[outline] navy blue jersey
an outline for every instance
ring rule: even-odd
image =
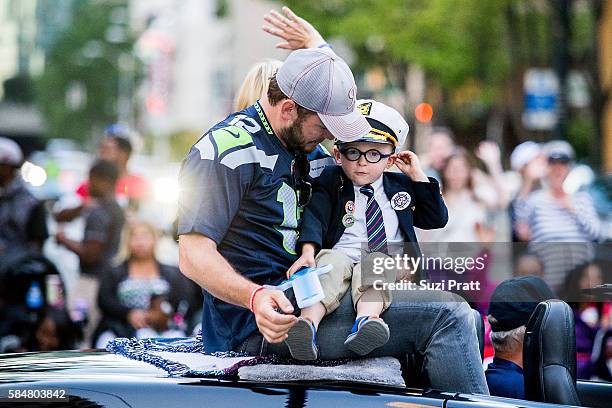
[[[203,234],[216,242],[218,250],[240,274],[257,283],[276,285],[284,279],[287,270],[296,259],[296,246],[300,216],[291,171],[293,155],[288,152],[273,132],[260,105],[256,104],[242,111],[233,114],[212,128],[194,144],[183,163],[179,177],[180,187],[178,234],[185,234],[193,232]],[[202,328],[206,352],[232,350],[256,330],[254,315],[248,310],[222,301],[205,292]],[[316,177],[326,165],[334,164],[333,158],[320,146],[308,156],[311,166],[310,176]]]

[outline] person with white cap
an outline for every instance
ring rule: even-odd
[[[301,208],[310,200],[312,176],[316,176],[326,164],[333,164],[333,160],[319,144],[326,139],[355,140],[368,133],[371,127],[355,106],[357,89],[351,71],[345,62],[327,47],[293,51],[270,80],[266,97],[242,111],[232,114],[205,133],[194,145],[183,162],[179,177],[180,188],[178,228],[181,272],[204,288],[204,302],[202,323],[203,341],[206,352],[236,350],[255,332],[261,333],[270,343],[283,342],[289,329],[296,321],[291,303],[282,292],[264,288],[281,282],[296,257],[295,249]]]
[[[318,355],[316,332],[320,321],[338,308],[341,300],[350,287],[352,302],[356,312],[356,319],[344,343],[347,348],[358,355],[365,355],[385,345],[389,339],[391,329],[380,316],[391,304],[391,290],[377,290],[364,278],[369,271],[362,271],[366,256],[378,256],[389,253],[391,243],[417,242],[414,226],[425,229],[443,228],[449,218],[436,179],[428,179],[421,167],[417,155],[410,151],[400,151],[410,128],[399,112],[384,104],[373,100],[358,100],[358,107],[372,127],[370,133],[353,142],[338,141],[334,150],[336,161],[341,165],[327,167],[315,183],[312,200],[305,209],[298,243],[301,255],[288,271],[288,278],[304,266],[333,265],[332,271],[319,277],[326,297],[315,305],[302,309],[299,320],[290,330],[286,342],[293,358],[313,361]],[[395,164],[403,173],[384,172]],[[369,249],[363,251],[364,242]]]
[[[46,211],[43,204],[28,190],[20,174],[19,169],[22,165],[24,160],[22,150],[16,142],[8,138],[0,137],[0,257],[8,255],[14,255],[20,252],[33,250],[40,251],[44,242],[48,236],[46,221]]]
[[[568,272],[576,266],[591,261],[594,255],[592,246],[588,243],[599,240],[601,225],[591,198],[587,192],[570,193],[565,190],[564,183],[569,173],[575,154],[571,145],[565,141],[555,140],[544,145],[543,151],[548,163],[544,180],[545,187],[529,194],[516,213],[517,231],[521,233],[521,239],[529,242],[529,249],[540,257],[544,265],[544,279],[556,292],[560,289]]]

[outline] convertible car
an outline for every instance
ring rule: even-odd
[[[70,351],[11,354],[0,355],[0,406],[31,407],[183,407],[198,406],[207,407],[242,406],[265,407],[329,407],[350,406],[354,408],[375,406],[412,408],[421,407],[531,407],[577,406],[609,407],[612,400],[612,384],[576,380],[575,341],[572,310],[562,301],[546,301],[538,305],[527,327],[524,355],[526,393],[530,401],[409,387],[396,387],[340,381],[256,382],[227,378],[202,378],[168,377],[164,371],[145,363],[134,361],[103,351]],[[404,376],[409,384],[414,384],[411,368]],[[460,362],[450,362],[449,367]]]

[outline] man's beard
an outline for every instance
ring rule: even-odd
[[[304,134],[303,136],[302,125],[305,119],[298,117],[292,125],[279,131],[279,136],[285,143],[289,152],[293,154],[302,153],[308,153],[314,149],[307,149],[307,144],[304,140]]]

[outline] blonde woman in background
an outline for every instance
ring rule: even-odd
[[[235,100],[235,111],[240,111],[248,107],[263,96],[267,94],[269,81],[283,63],[281,61],[274,59],[265,59],[252,66],[240,87]]]

